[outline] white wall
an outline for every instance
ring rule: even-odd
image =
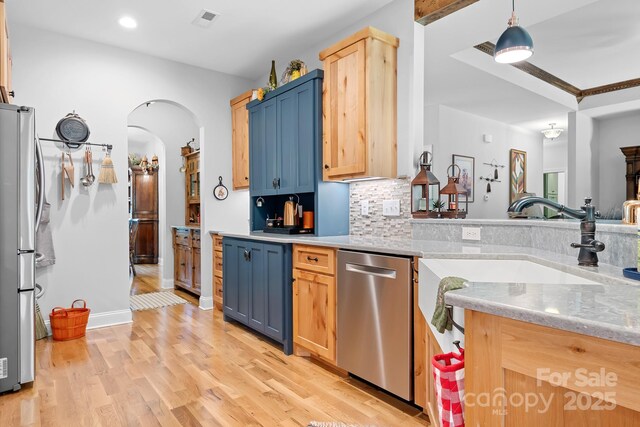
[[[625,158],[619,148],[640,145],[640,110],[626,114],[597,120],[599,131],[599,196],[598,209],[604,213],[614,208],[621,210],[622,205],[626,198]]]
[[[158,158],[159,167],[157,171],[158,187],[158,262],[162,265],[166,259],[167,254],[171,257],[169,262],[172,262],[173,256],[172,244],[167,245],[167,242],[171,242],[169,233],[164,233],[163,230],[167,229],[166,182],[167,169],[165,145],[161,139],[147,130],[139,127],[128,126],[128,151],[130,155],[134,154],[140,158],[146,156],[150,163],[155,154]],[[173,279],[165,283],[167,288],[173,286]]]
[[[593,203],[600,208],[601,204],[598,199],[599,190],[599,166],[598,162],[599,148],[599,127],[596,120],[580,112],[569,112],[568,117],[568,172],[567,176],[568,194],[568,205],[574,207],[583,206],[585,197],[593,197]]]
[[[543,141],[543,168],[545,172],[567,171],[568,165],[568,140],[565,132],[562,136],[555,140],[551,141]]]
[[[171,242],[171,226],[185,224],[185,208],[184,204],[185,184],[185,174],[179,171],[183,161],[180,150],[190,139],[195,138],[194,147],[199,146],[199,127],[192,113],[188,111],[183,107],[170,102],[159,101],[148,105],[144,104],[135,109],[128,117],[129,126],[137,126],[157,136],[163,143],[166,148],[166,157],[162,159],[161,165],[167,177],[166,182],[166,200],[168,200],[161,214],[166,220],[158,230],[162,241]],[[164,287],[172,287],[173,279],[173,248],[169,242],[161,253],[163,260],[162,274]]]
[[[433,171],[440,181],[443,188],[447,181],[447,169],[452,162],[452,154],[471,156],[475,158],[475,202],[469,204],[469,218],[507,218],[506,212],[509,204],[509,152],[511,148],[527,151],[527,191],[543,196],[543,163],[542,140],[537,133],[526,131],[516,127],[440,105],[427,107],[425,121],[427,125],[425,130],[426,144],[433,144]],[[491,183],[492,191],[487,202],[483,199],[486,193],[487,182],[479,180],[480,176],[493,176],[494,169],[482,164],[494,161],[507,167],[498,170],[500,182]],[[490,134],[494,138],[492,143],[483,142],[484,134]]]
[[[145,100],[169,99],[188,107],[201,120],[203,182],[202,207],[203,230],[216,229],[248,231],[248,198],[246,192],[231,192],[226,202],[216,202],[210,192],[219,174],[231,183],[231,126],[229,100],[251,86],[249,81],[235,77],[32,28],[10,22],[12,33],[13,77],[17,103],[36,107],[38,133],[43,136],[52,136],[58,119],[75,109],[91,126],[91,141],[114,144],[113,159],[119,180],[117,185],[95,185],[87,191],[76,187],[64,203],[59,199],[59,151],[49,144],[45,149],[47,176],[47,196],[52,205],[51,224],[58,263],[39,273],[38,282],[46,286],[47,292],[40,304],[44,314],[56,305],[68,306],[75,298],[85,298],[92,310],[91,325],[130,320],[129,301],[128,257],[126,249],[128,240],[127,211],[127,115]],[[211,272],[211,239],[203,238],[202,270],[203,296],[200,307],[212,307]],[[76,163],[80,163],[81,156],[75,154]],[[103,157],[95,154],[96,163]]]

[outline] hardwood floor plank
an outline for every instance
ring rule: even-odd
[[[166,427],[189,426],[307,426],[311,420],[381,426],[408,426],[429,425],[417,409],[358,380],[338,376],[306,358],[284,355],[281,346],[233,322],[224,322],[219,311],[203,311],[198,308],[197,298],[185,292],[173,291],[190,303],[153,310],[133,312],[133,323],[88,331],[85,338],[66,342],[55,342],[48,338],[36,343],[37,381],[19,392],[0,396],[0,426],[107,426],[159,426]],[[158,266],[137,265],[138,274],[132,284],[132,294],[159,291]]]

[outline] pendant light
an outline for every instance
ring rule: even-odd
[[[510,64],[520,62],[525,60],[532,56],[534,52],[532,38],[526,30],[518,25],[518,19],[515,12],[515,0],[512,0],[512,15],[508,23],[509,26],[501,35],[496,44],[494,52],[494,60],[499,63]]]
[[[546,139],[553,140],[559,137],[564,130],[565,129],[559,128],[555,128],[556,123],[550,123],[550,128],[542,130],[541,132]]]

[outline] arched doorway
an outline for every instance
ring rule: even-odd
[[[163,151],[162,155],[157,153],[159,166],[158,205],[159,219],[158,224],[159,264],[154,267],[160,277],[160,287],[167,289],[173,288],[173,254],[171,226],[184,225],[185,219],[184,199],[185,195],[185,174],[182,168],[184,159],[181,155],[181,147],[193,139],[192,145],[199,147],[202,132],[200,123],[192,111],[180,104],[169,100],[148,100],[137,107],[128,115],[130,154],[133,148],[146,146],[137,144],[136,139],[147,144],[145,153],[150,161],[153,149]]]

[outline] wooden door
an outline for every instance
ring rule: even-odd
[[[136,238],[133,261],[137,264],[144,263],[153,264],[157,264],[159,255],[158,242],[158,226],[159,222],[158,197],[158,172],[144,174],[142,170],[138,167],[133,167],[131,177],[131,192],[132,218],[139,220],[138,230]]]
[[[195,291],[200,292],[201,288],[201,248],[194,248],[192,251],[192,286]]]
[[[223,255],[224,259],[223,268],[223,310],[224,314],[232,318],[245,324],[249,323],[250,296],[249,294],[253,278],[253,274],[250,263],[250,258],[246,254],[251,251],[251,243],[246,241],[224,238]]]
[[[191,277],[191,252],[189,246],[175,245],[174,250],[174,278],[178,285],[189,288],[192,288]]]
[[[366,173],[367,145],[366,125],[365,66],[365,41],[362,40],[345,48],[326,58],[324,62],[325,72],[323,94],[323,176],[325,180],[339,179],[343,176],[355,176]]]
[[[265,288],[266,280],[264,273],[264,256],[263,245],[253,242],[246,242],[246,255],[244,258],[244,268],[249,275],[248,284],[248,325],[252,328],[261,332],[265,331],[266,308],[265,306],[266,292]]]
[[[305,272],[294,268],[293,301],[293,339],[294,343],[330,361],[335,362],[336,328],[336,286],[334,277],[318,274]]]
[[[233,190],[249,188],[249,114],[246,106],[251,98],[251,91],[231,100],[232,122],[232,170]]]

